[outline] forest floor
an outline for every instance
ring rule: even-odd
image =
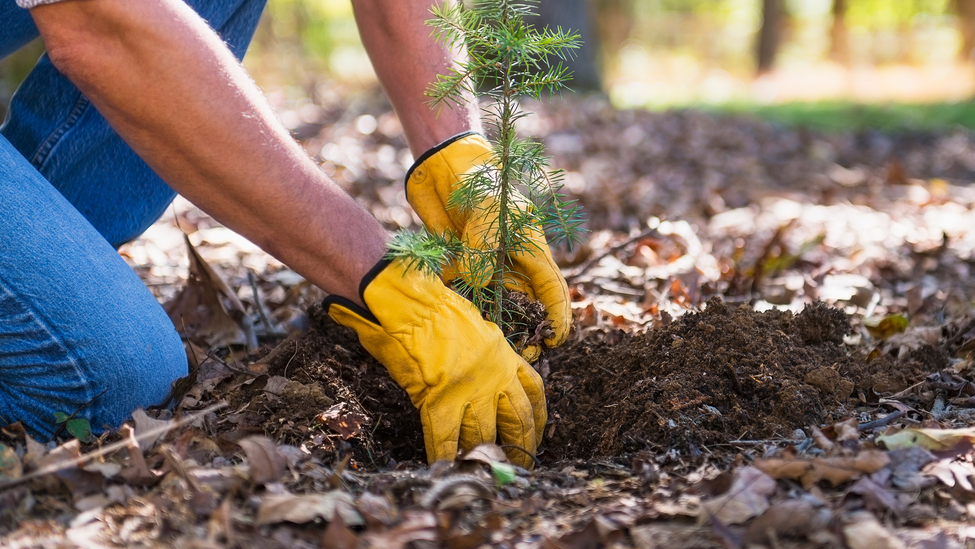
[[[66,420],[60,443],[38,444],[14,424],[0,432],[0,545],[7,547],[269,547],[624,548],[757,547],[936,548],[975,547],[975,322],[971,296],[975,294],[975,133],[959,128],[903,133],[824,133],[778,126],[753,118],[689,112],[617,111],[599,99],[566,98],[550,104],[527,104],[538,113],[523,120],[522,131],[544,140],[557,166],[567,170],[566,191],[585,206],[591,230],[584,245],[555,253],[570,285],[575,326],[567,344],[544,353],[536,366],[546,383],[549,420],[535,470],[511,469],[493,444],[480,447],[455,463],[426,466],[418,416],[404,393],[359,345],[354,333],[332,322],[319,308],[322,292],[182,200],[141,238],[120,250],[187,334],[192,374],[174,387],[173,408],[137,412],[131,425],[85,441],[84,427]],[[417,227],[401,184],[411,160],[399,125],[381,98],[369,95],[354,102],[320,100],[282,109],[282,119],[326,170],[391,229]]]

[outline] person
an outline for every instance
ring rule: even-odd
[[[420,411],[428,460],[453,459],[459,450],[500,438],[513,462],[530,467],[547,419],[543,383],[530,364],[510,347],[498,329],[436,277],[385,259],[387,235],[375,219],[320,170],[275,118],[265,99],[239,64],[259,20],[265,0],[159,0],[146,2],[103,0],[0,0],[0,58],[40,35],[47,50],[14,95],[0,133],[0,422],[20,421],[35,435],[49,438],[55,433],[55,412],[76,413],[96,427],[118,425],[136,408],[165,400],[172,382],[188,372],[180,337],[156,301],[114,249],[139,235],[162,214],[177,192],[326,291],[329,315],[357,332],[363,346],[386,366]],[[423,90],[463,54],[434,41],[425,23],[433,0],[352,0],[362,40],[417,160],[407,177],[410,202],[431,230],[452,229],[463,236],[470,214],[446,208],[446,196],[462,174],[484,160],[489,147],[482,137],[476,102],[470,97],[459,107],[434,111],[426,104]],[[571,323],[567,287],[541,235],[540,252],[521,261],[521,286],[546,306],[554,334],[544,342],[551,347],[564,342]]]

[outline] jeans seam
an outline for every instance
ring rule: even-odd
[[[44,163],[50,158],[52,152],[58,143],[70,129],[74,127],[90,103],[88,99],[82,94],[80,96],[65,121],[60,124],[38,148],[30,162],[39,170],[44,167]]]
[[[90,410],[94,399],[92,386],[91,382],[82,369],[79,364],[79,360],[61,338],[55,334],[48,323],[29,302],[20,298],[0,276],[0,288],[6,293],[17,298],[30,313],[51,339],[65,351],[66,356],[70,362],[75,374],[85,387],[85,401]]]

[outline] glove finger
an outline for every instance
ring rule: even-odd
[[[544,385],[542,378],[534,368],[526,363],[522,363],[518,369],[518,378],[526,396],[528,397],[532,409],[535,428],[536,440],[537,445],[541,443],[547,421],[547,408]]]
[[[533,457],[537,451],[538,441],[531,402],[523,390],[519,386],[500,395],[498,399],[497,416],[498,429],[502,444],[508,446],[505,451],[510,461],[515,464],[529,469],[533,467],[534,463]]]
[[[494,420],[496,415],[495,406],[493,400],[476,410],[473,403],[468,403],[465,407],[459,433],[459,450],[466,452],[483,443],[494,443],[497,438],[496,424]]]
[[[422,406],[420,412],[428,463],[430,464],[442,460],[452,461],[457,457],[461,428],[461,422],[444,422],[445,414],[439,413],[430,406]]]
[[[556,347],[565,341],[571,327],[571,309],[568,288],[559,268],[555,263],[549,251],[545,249],[539,251],[533,256],[526,253],[518,255],[514,261],[517,271],[530,281],[536,299],[545,306],[548,318],[551,322],[552,336],[545,339],[545,344],[550,347]]]

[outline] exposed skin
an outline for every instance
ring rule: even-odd
[[[362,277],[384,254],[387,235],[377,221],[318,168],[276,119],[263,96],[219,38],[195,12],[178,0],[153,0],[142,2],[119,2],[115,0],[70,0],[31,9],[52,62],[90,99],[121,137],[175,190],[231,228],[240,233],[325,290],[361,304],[357,288]]]
[[[476,101],[472,95],[465,93],[462,103],[431,109],[424,90],[441,74],[446,74],[453,63],[464,55],[464,51],[450,51],[431,36],[431,28],[424,23],[432,17],[430,9],[436,3],[432,0],[352,0],[356,20],[360,35],[385,92],[402,124],[411,150],[415,158],[451,136],[466,131],[482,131]]]

